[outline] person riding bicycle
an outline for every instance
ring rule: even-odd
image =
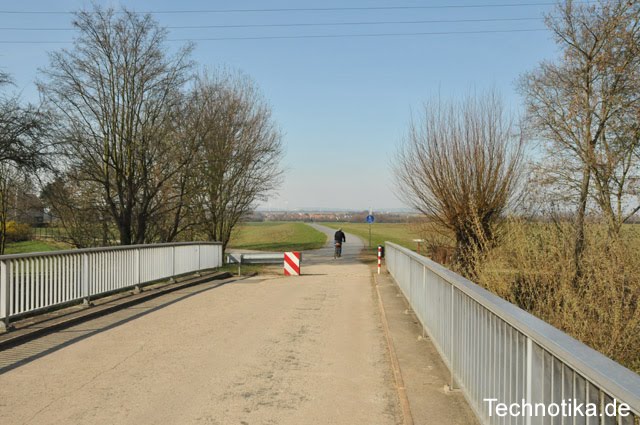
[[[334,237],[335,251],[334,258],[340,257],[341,253],[342,243],[346,242],[346,238],[344,233],[341,228],[335,233]]]

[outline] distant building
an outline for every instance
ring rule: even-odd
[[[14,200],[8,211],[9,219],[22,223],[28,224],[33,227],[41,227],[48,226],[52,221],[52,216],[45,208],[41,200],[35,195],[27,193],[17,194]]]

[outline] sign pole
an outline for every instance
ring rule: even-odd
[[[373,215],[372,214],[371,209],[368,216],[367,214],[366,221],[369,226],[369,249],[371,249],[371,226],[375,219]]]

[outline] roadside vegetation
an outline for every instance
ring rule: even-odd
[[[505,224],[501,241],[478,262],[476,272],[476,282],[505,299],[521,307],[635,371],[640,373],[640,310],[638,304],[640,288],[640,239],[635,225],[624,225],[616,241],[611,240],[606,226],[588,222],[585,228],[585,244],[581,259],[581,275],[577,280],[573,254],[574,248],[570,241],[574,230],[570,223],[534,223],[515,218]]]
[[[409,204],[421,212],[436,232],[428,232],[429,248],[451,251],[439,260],[492,291],[636,371],[640,371],[640,244],[633,220],[638,221],[640,165],[640,3],[618,0],[583,3],[562,0],[544,21],[555,38],[559,54],[522,76],[518,84],[526,106],[526,114],[517,126],[505,114],[494,93],[475,93],[462,99],[447,101],[440,96],[426,103],[409,128],[395,160],[397,190]],[[525,138],[537,143],[536,158],[526,158],[522,149]]]
[[[258,223],[244,223],[238,226],[230,241],[229,248],[266,251],[290,251],[316,249],[321,248],[325,244],[327,239],[325,234],[314,229],[306,224],[298,222],[260,222]]]

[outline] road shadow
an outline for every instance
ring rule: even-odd
[[[216,289],[228,284],[240,281],[244,278],[233,278],[229,280],[205,283],[197,286],[207,285],[203,288],[193,287],[181,289],[133,306],[60,330],[47,334],[28,342],[0,351],[0,375],[83,340],[130,322],[194,296]],[[146,309],[145,304],[154,304]]]

